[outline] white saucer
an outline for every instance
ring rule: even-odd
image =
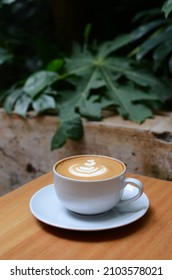
[[[56,196],[53,184],[51,184],[41,189],[35,193],[32,197],[30,201],[30,209],[33,215],[39,220],[49,225],[65,229],[87,231],[105,230],[120,227],[131,223],[139,219],[145,214],[149,207],[149,201],[147,197],[144,192],[138,200],[127,205],[114,208],[106,212],[99,215],[87,216],[77,214],[67,210],[61,203]],[[124,197],[127,198],[131,196],[137,191],[136,188],[128,184],[126,188],[125,187]]]

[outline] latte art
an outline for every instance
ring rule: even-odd
[[[100,164],[97,164],[95,160],[93,159],[89,159],[82,165],[78,164],[74,164],[68,168],[70,174],[80,177],[91,177],[98,176],[104,174],[107,170],[108,169],[104,166]]]
[[[104,156],[92,155],[82,155],[80,156],[75,156],[67,158],[61,161],[56,165],[55,170],[61,175],[72,179],[81,180],[99,180],[112,178],[118,176],[124,172],[125,166],[119,161],[115,159],[108,157]]]

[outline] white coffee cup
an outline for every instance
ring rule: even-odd
[[[125,164],[117,159],[101,155],[80,155],[66,158],[55,163],[53,167],[54,181],[54,185],[57,197],[63,205],[67,209],[80,214],[90,215],[97,214],[107,211],[114,207],[126,204],[132,202],[136,200],[142,195],[143,191],[143,184],[138,179],[132,178],[124,177],[126,170]],[[99,169],[96,167],[100,165],[103,171],[104,162],[106,166],[106,161],[112,169],[113,171],[113,162],[116,166],[121,168],[121,171],[116,175],[114,170],[111,175],[107,174],[103,175],[99,175]],[[139,190],[133,197],[126,199],[122,199],[124,188],[128,185],[126,184],[131,184]],[[68,171],[70,168],[70,161],[76,169],[73,173],[74,175],[69,176]],[[85,161],[84,165],[76,162],[78,162],[83,159]],[[64,174],[60,171],[61,167],[65,170]],[[80,174],[81,171],[86,175]],[[95,162],[99,161],[99,165]],[[106,176],[103,178],[100,176]],[[78,174],[78,169],[79,171],[79,177]],[[88,173],[91,172],[91,175]],[[81,177],[86,176],[88,177]]]

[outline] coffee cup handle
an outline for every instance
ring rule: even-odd
[[[120,200],[118,204],[116,205],[119,206],[124,205],[134,201],[138,199],[143,193],[144,186],[143,185],[138,179],[132,178],[124,178],[123,184],[123,188],[125,188],[127,184],[131,184],[132,185],[138,189],[138,193],[134,196],[128,199],[126,199]]]

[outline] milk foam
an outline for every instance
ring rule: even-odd
[[[70,174],[80,177],[89,177],[98,176],[104,174],[107,170],[108,169],[104,166],[100,164],[97,164],[95,160],[93,159],[89,159],[82,165],[78,164],[74,164],[70,166],[68,170]]]

